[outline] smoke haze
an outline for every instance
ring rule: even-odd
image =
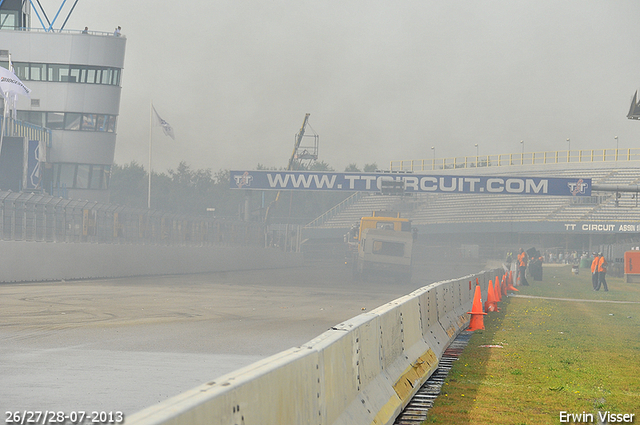
[[[436,157],[475,155],[477,142],[480,155],[521,152],[523,139],[525,151],[567,150],[569,137],[572,149],[614,149],[618,135],[620,148],[637,147],[640,123],[625,119],[632,94],[640,84],[640,39],[635,36],[640,3],[628,0],[508,1],[334,1],[237,1],[149,2],[81,0],[65,28],[111,31],[119,24],[127,41],[115,162],[147,164],[150,101],[175,130],[176,142],[164,136],[158,128],[153,131],[154,170],[174,169],[181,159],[196,168],[252,168],[258,165],[285,166],[305,113],[311,113],[310,125],[320,136],[320,158],[340,171],[350,163],[375,163],[387,169],[390,160],[432,158],[434,145]],[[42,1],[49,15],[54,15],[60,1]]]

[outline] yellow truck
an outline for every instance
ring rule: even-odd
[[[354,278],[363,280],[368,274],[383,272],[397,277],[404,280],[410,280],[412,268],[412,256],[415,233],[412,229],[411,221],[405,218],[401,218],[399,213],[393,213],[381,211],[377,211],[370,217],[362,217],[358,226],[354,226],[345,237],[347,245],[347,251],[344,264],[351,265]]]

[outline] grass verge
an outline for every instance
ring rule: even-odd
[[[463,354],[453,367],[439,397],[424,423],[459,424],[559,424],[561,411],[572,413],[592,413],[597,424],[597,411],[635,414],[634,423],[640,423],[640,284],[627,284],[620,278],[608,278],[610,292],[592,291],[590,272],[580,269],[580,275],[572,275],[570,267],[545,267],[543,282],[532,281],[530,287],[520,287],[519,295],[573,299],[578,301],[510,297],[501,303],[501,311],[484,317],[485,330],[475,332]],[[589,300],[631,301],[639,304],[601,303]],[[503,347],[482,347],[486,345]]]

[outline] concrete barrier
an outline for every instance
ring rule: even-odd
[[[371,311],[339,324],[300,347],[293,348],[229,374],[128,417],[127,424],[150,425],[200,425],[256,424],[291,425],[307,424],[330,425],[391,424],[424,382],[435,370],[444,350],[467,325],[477,276],[485,298],[490,275],[502,274],[501,270],[492,270],[463,278],[429,285]]]
[[[28,242],[20,241],[0,241],[0,256],[4,265],[0,270],[0,282],[32,281],[153,275],[176,274],[289,267],[302,264],[302,255],[282,252],[276,249],[247,246],[176,246],[119,244],[64,243]]]

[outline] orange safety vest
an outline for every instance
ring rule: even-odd
[[[525,267],[527,264],[526,254],[527,253],[523,252],[518,255],[519,265],[521,267]]]
[[[605,260],[604,256],[601,256],[600,258],[599,256],[598,267],[597,271],[600,272],[606,272],[607,261]]]
[[[598,263],[600,257],[598,257],[596,256],[592,262],[591,267],[592,274],[593,273],[595,273],[597,271]]]

